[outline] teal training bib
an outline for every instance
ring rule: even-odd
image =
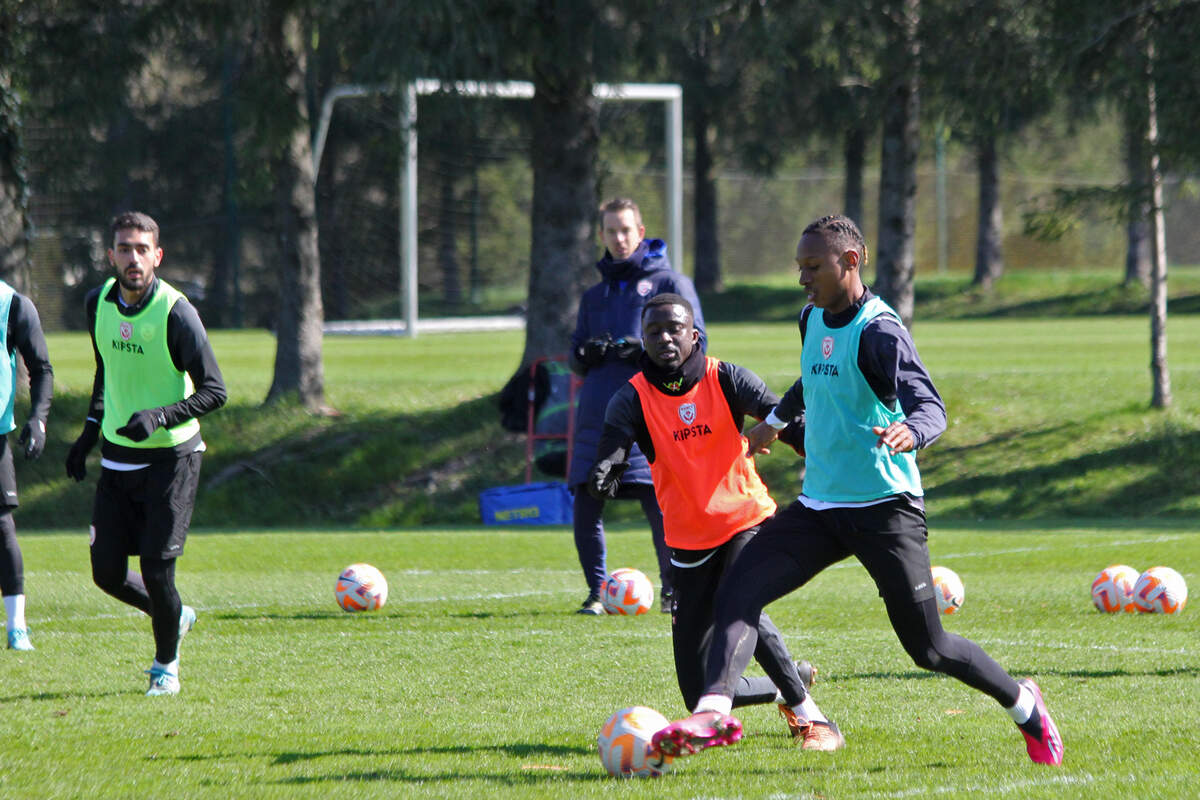
[[[859,311],[851,323],[841,328],[829,328],[824,323],[824,312],[816,307],[809,315],[802,352],[802,381],[806,420],[805,442],[806,464],[803,493],[810,498],[830,502],[864,502],[900,493],[923,495],[914,452],[891,455],[886,447],[877,446],[878,436],[871,429],[905,419],[901,409],[889,410],[876,396],[858,366],[859,343],[863,329],[872,319],[887,313],[899,321],[899,316],[881,299],[873,296]]]

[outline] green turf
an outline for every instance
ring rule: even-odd
[[[1120,516],[1193,518],[1200,505],[1200,314],[1178,312],[1169,319],[1168,337],[1174,406],[1168,413],[1150,410],[1149,323],[1143,316],[1115,315],[1052,318],[918,319],[913,329],[917,345],[949,407],[950,427],[942,439],[919,456],[934,515],[959,519]],[[326,337],[325,370],[329,401],[344,413],[336,418],[314,418],[294,405],[260,406],[270,381],[275,341],[263,331],[217,332],[211,337],[230,389],[230,405],[202,422],[208,446],[195,522],[202,526],[348,525],[377,527],[478,522],[477,495],[485,488],[524,482],[524,437],[501,430],[494,398],[520,359],[524,334],[513,332],[421,336],[414,340],[383,337]],[[62,461],[84,415],[92,368],[88,343],[82,333],[50,336],[57,386],[46,454],[38,463],[17,462],[22,504],[17,524],[37,528],[80,526],[90,513],[91,484],[74,485],[63,476]],[[779,393],[797,377],[800,341],[793,323],[785,322],[711,324],[710,353],[755,370]],[[799,462],[785,447],[759,462],[778,501],[795,496]],[[638,512],[616,505],[613,517],[634,520]]]
[[[1089,604],[1089,581],[1107,563],[1170,564],[1200,586],[1200,537],[1187,526],[1114,521],[1107,524],[936,525],[931,536],[934,561],[956,569],[966,584],[966,603],[946,627],[977,641],[1015,675],[1037,678],[1066,740],[1066,764],[1059,770],[1031,765],[1015,728],[994,701],[947,678],[930,676],[913,667],[891,633],[875,589],[857,564],[839,564],[770,609],[794,653],[819,665],[814,696],[847,733],[846,750],[833,754],[805,754],[792,746],[772,706],[742,711],[748,737],[740,744],[682,760],[673,773],[658,781],[614,781],[603,776],[595,749],[595,735],[610,712],[630,704],[650,705],[672,718],[683,713],[671,670],[668,618],[657,612],[638,618],[584,618],[573,614],[582,585],[568,531],[560,529],[196,533],[179,568],[180,593],[201,612],[182,649],[183,693],[177,697],[143,697],[152,650],[148,621],[91,586],[82,533],[24,535],[33,653],[0,652],[0,796],[18,798],[138,797],[757,798],[815,798],[1200,796],[1195,711],[1200,705],[1200,615],[1101,615]],[[333,605],[333,580],[342,566],[361,559],[379,566],[391,581],[390,600],[380,613],[348,616]],[[610,566],[654,567],[647,532],[634,528],[610,536]]]

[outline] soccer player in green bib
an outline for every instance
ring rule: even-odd
[[[653,745],[669,755],[687,755],[709,746],[730,744],[741,738],[741,722],[730,716],[732,689],[755,651],[758,621],[765,606],[808,582],[826,567],[854,555],[875,581],[898,639],[917,666],[951,676],[997,700],[1023,733],[1029,758],[1039,764],[1061,765],[1064,743],[1033,680],[1015,680],[976,643],[943,630],[933,590],[922,487],[914,451],[931,444],[946,428],[946,409],[898,314],[863,285],[860,273],[868,258],[862,233],[851,219],[838,215],[819,218],[804,229],[795,257],[809,302],[801,313],[801,376],[765,420],[747,433],[748,457],[764,451],[789,421],[804,413],[806,466],[801,494],[796,501],[765,523],[724,576],[715,601],[716,619],[706,670],[707,687],[689,718],[675,722],[653,735]]]
[[[71,448],[66,461],[67,474],[79,482],[86,478],[86,457],[102,436],[101,469],[93,507],[90,550],[93,580],[106,593],[150,615],[155,645],[147,696],[171,695],[179,693],[179,641],[195,622],[195,610],[182,604],[175,582],[176,559],[182,554],[194,505],[204,444],[198,418],[222,406],[227,398],[223,380],[200,316],[182,293],[154,274],[163,257],[157,222],[141,212],[126,212],[113,219],[108,257],[117,274],[86,296],[85,307],[96,363],[92,397],[83,431]],[[139,555],[140,574],[128,569],[128,556]]]

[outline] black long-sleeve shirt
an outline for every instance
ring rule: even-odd
[[[168,315],[166,332],[168,351],[176,369],[189,375],[194,386],[192,394],[162,409],[168,427],[172,427],[190,418],[198,418],[223,406],[228,396],[223,379],[205,329],[195,308],[184,297],[172,306]],[[95,323],[99,301],[114,303],[122,316],[134,316],[144,308],[158,290],[160,282],[156,279],[137,306],[125,306],[119,297],[119,285],[115,282],[107,294],[101,299],[102,287],[92,290],[85,299],[86,317],[93,346],[96,369],[87,420],[100,424],[104,414],[104,367],[95,338]],[[150,461],[193,451],[199,444],[199,433],[193,439],[174,448],[130,448],[104,441],[102,454],[111,460],[132,463]]]
[[[868,384],[883,404],[893,411],[898,403],[905,416],[904,422],[912,432],[917,450],[931,444],[946,430],[947,418],[945,406],[918,354],[908,331],[890,315],[879,315],[865,325],[860,338],[857,364]],[[791,420],[801,415],[804,409],[802,377],[786,393],[774,411],[779,420]],[[824,317],[824,323],[831,328],[843,327],[852,321],[864,303],[874,295],[866,289],[863,296],[844,311]],[[806,332],[809,315],[820,310],[809,304],[801,312],[799,323],[802,340]]]
[[[620,387],[609,402],[605,415],[604,426],[598,449],[598,459],[617,463],[624,460],[631,444],[635,440],[650,464],[655,461],[655,453],[637,391],[630,382]],[[718,365],[718,378],[736,428],[740,431],[747,415],[759,420],[763,420],[778,403],[778,398],[755,373],[741,366],[722,361]],[[802,432],[799,425],[789,426],[780,435],[781,440],[797,448],[802,442]]]
[[[31,406],[29,420],[38,420],[45,424],[50,408],[53,389],[53,371],[49,360],[48,349],[37,310],[32,301],[19,294],[14,294],[10,307],[7,334],[7,348],[9,353],[19,351],[29,373]]]

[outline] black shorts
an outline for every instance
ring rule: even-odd
[[[796,501],[764,523],[753,544],[754,553],[772,552],[791,567],[786,568],[793,588],[802,585],[825,568],[849,556],[856,556],[874,580],[881,596],[891,601],[908,599],[915,603],[933,597],[924,510],[916,501],[901,495],[871,506],[812,510]]]
[[[202,453],[195,452],[178,459],[152,463],[140,469],[125,471],[103,468],[98,482],[93,509],[91,539],[93,548],[118,549],[124,554],[166,559],[178,557],[183,552],[198,486]]]
[[[0,436],[0,510],[11,510],[19,505],[18,501],[17,486],[12,451],[9,446],[7,436]]]

